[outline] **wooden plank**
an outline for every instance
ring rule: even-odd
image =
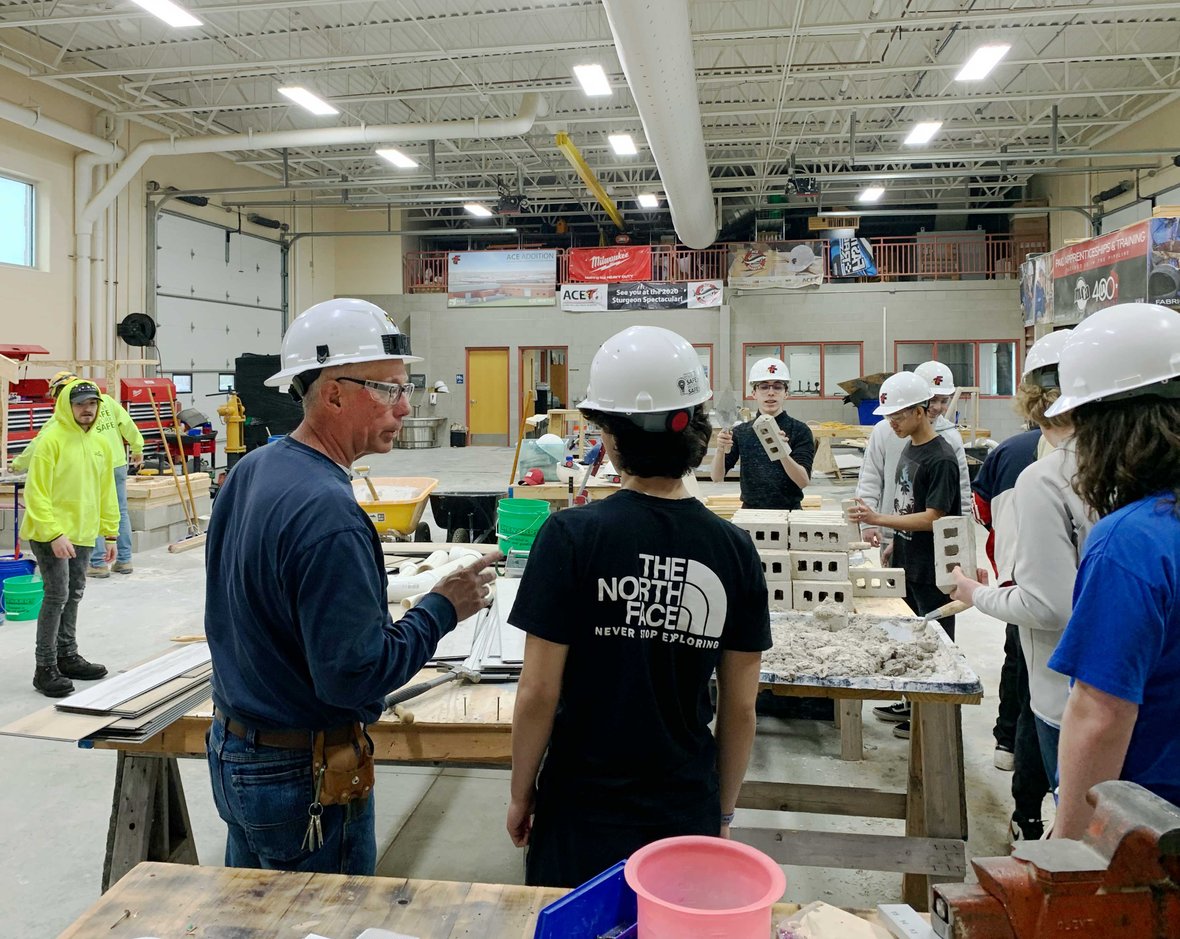
[[[170,651],[141,665],[111,677],[83,691],[76,693],[55,706],[60,710],[97,712],[110,710],[210,660],[209,647],[204,643],[194,643]]]
[[[863,742],[863,699],[841,699],[836,705],[836,713],[840,719],[841,759],[845,761],[861,761],[864,755]]]
[[[922,739],[922,723],[917,717],[923,703],[911,703],[911,721],[910,756],[907,770],[906,813],[905,835],[922,838],[927,834],[924,807],[925,796]],[[906,873],[903,878],[903,900],[917,910],[927,910],[929,906],[929,890],[926,878],[913,873]]]
[[[19,718],[0,729],[0,735],[4,735],[69,742],[77,742],[103,729],[116,719],[111,714],[76,714],[59,711],[51,704],[26,716]]]
[[[757,848],[781,864],[816,867],[931,873],[961,880],[966,873],[966,854],[964,842],[956,839],[923,838],[887,835],[784,829],[779,830],[735,828],[731,830],[733,839]]]
[[[207,682],[212,672],[211,663],[206,663],[135,697],[125,701],[116,707],[110,709],[110,713],[123,717],[134,718],[154,709],[176,697],[185,695],[195,686]]]
[[[745,780],[740,789],[737,806],[743,808],[816,814],[901,819],[906,817],[906,793],[867,788]]]

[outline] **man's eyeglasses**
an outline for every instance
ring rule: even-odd
[[[786,390],[785,384],[781,382],[760,382],[755,385],[755,390],[760,391],[777,391],[781,392]]]
[[[415,390],[415,385],[411,383],[400,384],[358,379],[342,375],[337,381],[353,383],[365,387],[378,403],[392,407],[401,399],[403,395],[409,398]]]

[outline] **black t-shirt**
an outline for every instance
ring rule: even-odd
[[[752,421],[740,424],[733,429],[734,445],[725,458],[726,473],[740,460],[741,464],[740,491],[744,507],[754,509],[800,509],[803,491],[786,473],[781,461],[771,461],[753,429]],[[787,434],[792,452],[789,456],[805,469],[810,477],[815,451],[814,437],[806,424],[780,411],[775,419],[780,429]]]
[[[896,492],[892,514],[901,515],[920,513],[932,508],[950,515],[961,515],[960,479],[958,463],[953,448],[938,434],[928,443],[918,446],[908,442],[900,457],[896,473]],[[905,569],[907,581],[935,583],[933,531],[901,531],[895,532],[892,566]]]
[[[539,783],[538,810],[575,813],[580,820],[644,826],[719,816],[716,744],[708,726],[713,714],[707,686],[724,650],[759,652],[771,647],[766,585],[755,547],[746,532],[713,514],[698,499],[667,500],[624,489],[605,500],[555,514],[546,521],[535,540],[509,622],[542,639],[569,646],[558,709]]]

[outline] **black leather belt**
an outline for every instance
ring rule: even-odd
[[[222,723],[230,734],[246,740],[252,731],[256,744],[273,748],[288,749],[311,749],[314,732],[310,730],[285,729],[279,730],[268,730],[251,728],[216,711],[213,718]],[[325,743],[330,746],[346,742],[351,739],[355,731],[355,725],[347,724],[325,730]]]

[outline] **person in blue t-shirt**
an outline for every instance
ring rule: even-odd
[[[1048,666],[1074,679],[1062,722],[1059,747],[1060,799],[1053,837],[1077,839],[1085,832],[1093,811],[1085,796],[1098,783],[1117,778],[1136,783],[1175,805],[1180,805],[1180,579],[1180,359],[1180,313],[1152,304],[1133,303],[1113,306],[1092,315],[1077,327],[1062,351],[1059,365],[1062,395],[1046,413],[1050,417],[1069,412],[1074,422],[1078,469],[1074,487],[1100,518],[1087,540],[1074,589],[1073,612]]]
[[[497,552],[444,579],[395,625],[389,616],[384,553],[374,526],[353,495],[348,469],[362,455],[388,452],[409,410],[406,362],[413,362],[407,340],[383,311],[365,300],[339,299],[315,305],[293,322],[283,340],[282,371],[266,380],[269,385],[288,385],[303,404],[303,420],[287,438],[252,452],[234,466],[215,502],[206,543],[206,633],[211,654],[214,720],[206,743],[215,806],[228,827],[225,866],[367,875],[375,873],[376,849],[373,793],[337,805],[322,795],[313,773],[313,738],[322,731],[325,745],[351,745],[360,767],[362,746],[373,752],[363,728],[381,715],[384,695],[406,683],[433,654],[440,637],[490,602],[488,564],[503,557]]]

